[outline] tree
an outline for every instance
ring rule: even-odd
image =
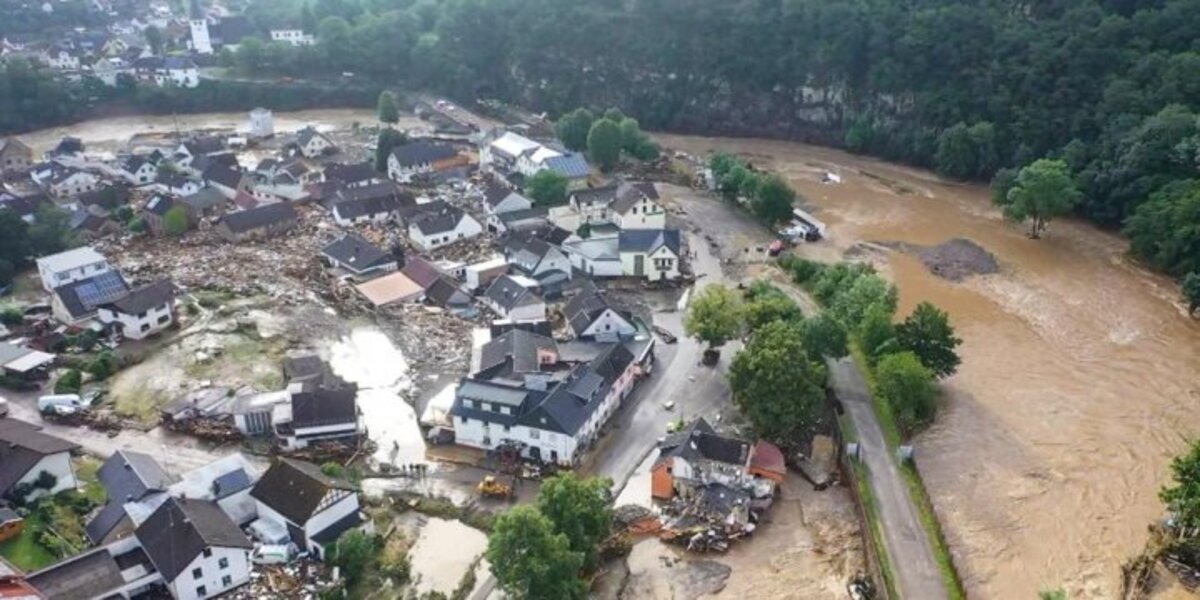
[[[906,351],[887,355],[880,359],[876,369],[876,391],[890,405],[899,424],[906,430],[911,431],[914,427],[932,420],[936,409],[937,390],[933,375],[912,352]]]
[[[1200,178],[1171,182],[1150,195],[1149,199],[1137,207],[1126,223],[1124,232],[1130,239],[1132,253],[1152,266],[1175,276],[1182,276],[1192,272],[1200,272]]]
[[[758,218],[769,225],[774,225],[792,218],[793,205],[795,193],[789,185],[779,175],[772,174],[762,178],[757,184],[751,204],[751,210]]]
[[[1185,529],[1194,529],[1200,526],[1200,441],[1193,441],[1189,451],[1184,455],[1176,457],[1171,464],[1171,469],[1174,485],[1166,486],[1160,490],[1159,497],[1173,514],[1178,527]]]
[[[603,118],[616,123],[622,122],[625,118],[625,116],[621,110],[615,107],[611,107],[603,113]]]
[[[104,380],[115,372],[117,365],[112,353],[106,351],[100,353],[87,364],[86,369],[97,381]]]
[[[347,582],[352,586],[360,581],[367,568],[374,559],[377,548],[377,538],[360,530],[353,530],[343,534],[335,544],[330,562],[341,569],[342,576],[346,578]]]
[[[1188,312],[1189,316],[1194,315],[1198,308],[1200,308],[1200,272],[1191,272],[1186,275],[1182,282],[1182,292],[1184,300],[1188,306]]]
[[[962,121],[939,134],[934,163],[940,173],[960,179],[987,177],[994,171],[997,159],[995,126],[989,122],[981,122],[968,126]]]
[[[1030,221],[1030,238],[1038,239],[1053,218],[1066,214],[1079,202],[1081,195],[1063,160],[1040,159],[1021,169],[1002,206],[1003,213],[1006,218],[1020,223]]]
[[[570,542],[565,534],[555,533],[553,522],[532,506],[518,506],[502,514],[495,519],[488,541],[486,556],[492,572],[506,596],[515,600],[581,600],[587,596],[587,587],[579,576],[584,556],[570,549]]]
[[[538,493],[537,508],[552,523],[555,532],[566,536],[571,551],[583,555],[585,568],[591,569],[595,566],[599,544],[610,534],[612,522],[611,491],[612,481],[606,478],[590,478],[580,479],[570,472],[549,479],[543,483]]]
[[[592,112],[585,108],[577,108],[561,117],[555,125],[556,134],[566,148],[576,151],[584,151],[588,149],[587,143],[589,132],[596,118]]]
[[[870,307],[858,327],[858,338],[860,346],[866,354],[869,361],[874,364],[883,356],[899,349],[892,321],[892,315],[884,306],[876,304]]]
[[[834,359],[842,358],[848,355],[848,338],[846,330],[843,325],[830,315],[823,313],[815,317],[804,320],[801,326],[802,342],[810,357],[814,361],[820,361],[825,358]]]
[[[35,214],[35,222],[28,228],[29,243],[37,254],[46,255],[60,252],[72,246],[76,241],[69,227],[70,214],[64,210],[51,204],[47,204],[38,208]]]
[[[869,310],[878,304],[889,316],[894,314],[898,301],[897,289],[875,274],[865,274],[849,280],[849,288],[845,287],[847,281],[842,282],[842,290],[834,294],[830,307],[834,315],[850,328],[857,328]]]
[[[621,120],[619,124],[621,135],[621,145],[623,150],[628,153],[633,153],[637,146],[642,140],[644,135],[641,131],[640,126],[637,120],[628,117]]]
[[[68,369],[55,383],[54,394],[75,394],[79,392],[82,384],[82,375],[80,371],[76,369]]]
[[[801,327],[794,323],[774,321],[760,328],[733,360],[730,366],[729,376],[734,402],[740,411],[751,423],[758,436],[788,446],[799,436],[814,431],[820,418],[825,398],[824,388],[825,376],[824,367],[809,358],[810,352],[804,347]]]
[[[558,206],[566,203],[568,198],[567,192],[569,181],[567,177],[555,171],[544,169],[526,180],[525,191],[536,205],[548,207]]]
[[[403,132],[390,128],[384,128],[379,133],[377,138],[374,165],[377,172],[384,173],[388,172],[388,159],[392,151],[395,147],[408,143],[408,138]]]
[[[720,284],[710,284],[693,297],[684,322],[685,330],[688,335],[708,344],[710,348],[719,347],[737,334],[742,322],[743,307],[740,299],[734,291]]]
[[[162,55],[164,44],[164,39],[162,31],[157,27],[153,25],[148,25],[144,31],[144,35],[153,55]]]
[[[769,323],[777,321],[796,321],[803,318],[800,308],[796,302],[780,292],[778,293],[766,294],[748,301],[744,305],[744,312],[747,328],[752,332]]]
[[[400,117],[394,94],[389,91],[384,91],[379,94],[377,105],[377,114],[380,121],[390,126],[398,123]]]
[[[180,236],[187,231],[189,224],[187,210],[182,204],[173,207],[167,211],[163,217],[163,230],[166,235],[174,237]]]
[[[901,348],[913,352],[921,362],[926,367],[937,377],[946,377],[954,373],[961,361],[955,350],[963,342],[955,335],[947,314],[929,302],[921,302],[905,320],[895,328],[897,340]]]
[[[617,123],[609,119],[605,118],[595,122],[589,131],[587,142],[588,151],[592,159],[605,171],[611,170],[619,161],[621,149],[621,131]]]

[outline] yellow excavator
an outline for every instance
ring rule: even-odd
[[[478,490],[479,494],[486,497],[501,498],[508,498],[512,493],[512,486],[500,481],[493,475],[488,474],[478,483]]]

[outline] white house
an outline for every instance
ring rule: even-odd
[[[618,237],[622,268],[624,276],[643,277],[650,281],[679,278],[680,274],[681,238],[679,230],[647,230],[635,229],[621,231]]]
[[[261,139],[269,138],[274,136],[274,129],[273,114],[271,110],[259,107],[252,110],[249,114],[249,136]]]
[[[386,183],[339,190],[332,199],[333,205],[331,212],[335,222],[342,227],[348,227],[356,224],[367,223],[381,224],[394,220],[403,204],[401,196],[393,183]],[[412,201],[411,196],[406,196],[405,200]]]
[[[593,225],[613,223],[610,208],[617,196],[618,185],[609,185],[601,187],[578,190],[570,194],[569,198],[570,206],[579,216],[580,224],[589,224]]]
[[[611,342],[632,337],[637,331],[632,318],[627,312],[617,309],[607,299],[590,281],[564,306],[563,313],[576,338],[607,342]]]
[[[118,82],[118,77],[123,74],[132,74],[131,66],[119,57],[112,58],[103,58],[94,63],[92,67],[92,71],[93,75],[108,87],[115,87]]]
[[[357,389],[350,387],[334,389],[319,388],[311,392],[305,391],[292,393],[289,402],[275,405],[272,409],[272,422],[276,435],[287,449],[302,449],[315,442],[331,440],[344,440],[356,438],[365,431],[357,403]]]
[[[657,190],[652,182],[623,184],[618,187],[616,198],[610,206],[611,221],[622,230],[642,229],[661,230],[666,227],[666,212],[659,203]]]
[[[56,166],[51,169],[47,177],[41,178],[38,182],[44,184],[51,195],[57,198],[67,198],[97,189],[100,180],[91,173],[71,168]]]
[[[506,132],[497,138],[482,146],[480,150],[480,164],[482,168],[500,172],[517,172],[517,163],[521,157],[532,153],[543,146],[539,143],[512,132]]]
[[[121,162],[119,173],[121,177],[134,186],[138,186],[152,183],[156,179],[158,170],[156,165],[147,158],[139,155],[131,155]]]
[[[589,363],[576,366],[562,379],[537,382],[520,387],[476,379],[464,379],[458,388],[451,412],[457,444],[489,450],[506,443],[515,443],[524,456],[534,460],[563,465],[573,465],[585,449],[596,440],[602,427],[612,416],[635,386],[638,365],[633,355],[622,344],[613,344]]]
[[[617,238],[612,236],[602,238],[574,239],[564,242],[561,247],[563,252],[567,255],[574,268],[594,278],[619,277],[623,275],[623,268],[619,252],[619,242]]]
[[[417,248],[423,251],[428,251],[467,239],[475,238],[483,232],[483,226],[464,211],[444,203],[437,203],[441,205],[435,210],[423,210],[408,219],[408,235],[411,243]]]
[[[162,64],[155,70],[154,79],[158,86],[173,86],[187,88],[193,88],[199,86],[199,71],[197,65],[188,57],[173,56],[161,57]]]
[[[357,494],[349,483],[326,475],[314,464],[280,457],[267,471],[250,492],[256,502],[259,518],[250,526],[257,536],[276,539],[263,539],[263,543],[293,543],[303,551],[310,551],[317,559],[324,559],[328,548],[346,531],[369,525],[361,510]]]
[[[37,259],[37,266],[44,290],[49,292],[60,286],[97,275],[112,269],[106,258],[91,247],[84,246]]]
[[[435,172],[458,163],[459,154],[453,147],[422,141],[416,141],[410,143],[394,147],[388,157],[387,166],[389,178],[400,183],[409,183],[415,176]]]
[[[197,54],[213,54],[213,48],[207,20],[203,18],[194,18],[198,15],[192,15],[193,19],[189,20],[189,26],[191,34],[191,47]]]
[[[539,280],[553,274],[564,274],[569,279],[571,275],[571,264],[567,256],[557,247],[537,237],[529,236],[519,236],[508,239],[504,248],[505,257],[511,264],[524,274],[534,279]]]
[[[321,256],[329,266],[343,271],[356,279],[366,279],[398,270],[398,260],[356,234],[349,233],[325,246],[321,251]]]
[[[17,419],[0,418],[0,497],[7,496],[15,492],[24,493],[26,499],[31,500],[44,495],[52,495],[78,486],[70,460],[71,452],[79,448],[77,444],[42,432],[40,427]]]
[[[307,158],[315,158],[332,152],[336,150],[335,146],[329,138],[318,131],[314,127],[310,126],[300,130],[297,134],[296,144],[301,154]]]
[[[178,600],[202,600],[218,596],[250,582],[249,550],[253,547],[249,540],[233,520],[212,500],[168,497],[136,530],[137,540],[172,596]]]
[[[110,325],[126,338],[140,340],[165,330],[174,322],[174,306],[175,287],[170,280],[163,279],[131,291],[123,297],[98,307],[98,317],[101,322]]]
[[[546,320],[546,303],[536,290],[537,282],[523,276],[503,275],[493,281],[481,298],[482,302],[503,319],[514,322],[537,322]]]
[[[80,67],[80,58],[69,50],[61,48],[52,48],[41,55],[42,61],[52,68],[62,70],[78,70]]]
[[[129,291],[127,283],[119,271],[109,270],[90,277],[62,285],[54,289],[51,298],[51,308],[53,316],[62,323],[67,324],[81,323],[97,317],[99,307],[124,297]]]
[[[287,43],[293,46],[306,46],[315,44],[315,37],[306,33],[300,29],[272,29],[269,33],[272,41]]]
[[[498,185],[492,185],[486,189],[482,200],[484,212],[489,216],[497,215],[510,212],[533,209],[533,201],[512,189]]]

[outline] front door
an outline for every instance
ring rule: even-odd
[[[644,255],[636,255],[634,258],[634,275],[639,277],[644,275],[644,263],[645,259]]]

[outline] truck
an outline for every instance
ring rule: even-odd
[[[86,408],[82,399],[78,394],[56,394],[43,396],[38,399],[38,408],[40,413],[47,414],[53,412],[59,414],[66,414]]]

